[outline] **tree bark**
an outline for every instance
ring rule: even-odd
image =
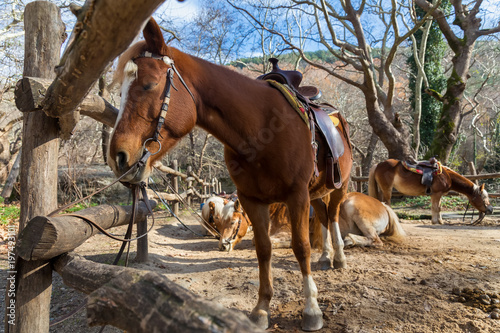
[[[32,77],[24,77],[17,82],[15,91],[16,103],[17,108],[23,112],[31,112],[41,110],[47,90],[54,80]],[[77,110],[81,114],[92,118],[110,127],[114,127],[118,113],[118,109],[105,100],[107,99],[100,96],[94,95],[87,95],[80,104]]]
[[[26,224],[33,216],[46,214],[57,207],[57,166],[59,142],[57,120],[47,117],[43,112],[32,112],[24,116],[23,131],[23,142],[21,162],[21,211],[19,227],[19,233],[23,230]],[[26,261],[17,257],[16,264],[16,293],[15,298],[6,297],[6,305],[15,300],[15,319],[7,318],[5,331],[10,333],[15,332],[48,332],[49,328],[50,308],[50,301],[52,285],[52,270],[47,261]],[[64,25],[61,19],[59,9],[55,4],[43,1],[36,1],[26,5],[24,17],[25,29],[25,39],[24,76],[32,76],[51,79],[55,76],[53,69],[58,62],[65,29]]]
[[[62,277],[65,284],[71,287],[90,295],[87,308],[87,316],[89,325],[112,325],[130,332],[230,332],[261,332],[243,313],[233,310],[227,309],[216,303],[206,301],[158,274],[129,268],[113,266],[91,262],[76,255],[66,254],[57,259],[54,263],[54,268]]]
[[[454,145],[457,139],[463,107],[463,97],[469,75],[469,70],[472,54],[476,40],[480,37],[500,32],[500,22],[497,26],[490,29],[481,29],[481,18],[478,17],[479,9],[482,1],[474,2],[469,5],[463,5],[461,1],[451,1],[455,11],[454,16],[453,24],[459,27],[463,33],[463,38],[458,37],[450,26],[447,20],[448,15],[439,9],[434,10],[432,14],[449,45],[454,54],[452,61],[453,66],[452,73],[447,83],[447,89],[441,100],[444,103],[433,141],[426,157],[437,156],[443,163],[447,163]],[[416,0],[416,4],[421,7],[424,11],[429,12],[432,10],[432,4],[426,0]]]
[[[37,216],[30,220],[28,224],[19,237],[17,247],[18,255],[25,260],[49,260],[59,255],[73,250],[100,231],[80,217],[62,215],[53,217]],[[97,224],[105,230],[114,227],[127,224],[130,219],[132,211],[132,206],[102,205],[82,210],[75,214],[88,218]],[[138,223],[147,219],[148,211],[145,204],[141,201],[136,217],[136,222]],[[156,201],[149,201],[152,207],[156,206]]]
[[[8,176],[0,196],[4,198],[6,200],[11,196],[14,185],[15,182],[19,174],[20,168],[21,154],[22,150],[18,151],[14,162]]]
[[[77,122],[67,118],[76,108],[89,91],[93,83],[101,76],[107,65],[127,48],[140,31],[144,22],[150,17],[155,10],[164,0],[103,0],[101,1],[87,1],[78,14],[78,19],[66,50],[57,69],[57,77],[48,89],[43,109],[48,116],[60,118],[61,133],[63,138],[68,138]]]

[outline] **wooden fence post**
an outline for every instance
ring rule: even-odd
[[[356,184],[356,191],[362,193],[362,185],[361,181],[357,181]],[[359,166],[357,166],[355,170],[356,175],[357,177],[361,177],[361,167]]]
[[[192,166],[188,166],[187,169],[188,181],[187,186],[187,190],[191,189],[193,183],[191,179],[192,179],[191,175],[192,173]],[[187,198],[187,203],[190,208],[192,204],[192,195],[188,195]]]
[[[179,187],[178,180],[178,176],[174,175],[172,181],[174,189],[176,193],[179,193]],[[173,210],[174,214],[178,215],[179,211],[179,201],[177,200],[173,205]],[[173,162],[173,169],[176,171],[178,171],[178,162],[179,161],[175,160]]]
[[[59,136],[58,119],[47,117],[41,110],[24,114],[23,127],[23,143],[21,161],[21,208],[19,228],[20,233],[29,220],[38,215],[45,215],[57,208],[57,166],[59,143]],[[50,302],[52,287],[52,270],[48,261],[26,261],[17,257],[15,269],[9,269],[15,272],[15,282],[16,292],[14,297],[6,299],[6,311],[5,332],[22,332],[49,332],[50,308]],[[23,76],[29,76],[53,79],[55,75],[54,69],[59,62],[61,45],[65,38],[65,27],[61,19],[59,8],[55,4],[45,1],[36,1],[27,4],[24,12],[25,44],[24,69]],[[13,304],[15,308],[7,308]]]

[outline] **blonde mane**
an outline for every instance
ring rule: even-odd
[[[120,55],[118,62],[117,67],[115,71],[111,85],[112,87],[116,84],[122,84],[125,77],[128,73],[126,68],[130,61],[136,57],[138,57],[141,53],[145,51],[147,46],[146,41],[140,41],[134,44]]]

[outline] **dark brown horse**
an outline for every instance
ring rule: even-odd
[[[143,31],[145,40],[134,45],[122,55],[117,68],[118,80],[122,82],[122,96],[120,111],[109,146],[108,163],[118,177],[129,171],[122,181],[137,184],[149,176],[153,163],[174,147],[177,142],[197,125],[213,135],[224,144],[225,160],[231,177],[237,188],[239,199],[253,224],[259,268],[259,291],[257,304],[249,317],[261,327],[268,328],[270,312],[269,304],[273,294],[271,267],[272,248],[269,233],[269,205],[280,201],[287,205],[292,223],[292,247],[303,277],[305,300],[302,325],[303,330],[319,330],[322,326],[322,313],[317,302],[318,291],[311,275],[308,218],[310,202],[314,202],[316,211],[323,216],[322,222],[328,226],[328,217],[333,224],[331,228],[336,246],[335,266],[345,266],[343,245],[338,226],[338,206],[346,191],[352,163],[352,158],[344,120],[339,127],[344,141],[345,151],[339,162],[344,186],[332,193],[333,199],[328,207],[321,203],[321,198],[332,191],[326,187],[326,158],[325,143],[320,135],[316,135],[320,148],[317,156],[318,176],[314,172],[315,158],[311,143],[312,133],[282,95],[265,81],[252,80],[229,69],[186,54],[165,44],[160,28],[152,18]],[[330,253],[323,257],[329,261]]]
[[[369,175],[369,195],[390,204],[393,187],[405,195],[416,196],[426,195],[427,187],[421,183],[422,176],[405,168],[400,160],[390,159],[381,162],[372,168]],[[489,201],[488,194],[483,185],[479,186],[469,180],[451,169],[443,166],[441,173],[435,175],[430,188],[432,209],[432,224],[439,224],[443,223],[440,211],[440,205],[441,197],[448,192],[453,191],[466,195],[470,202],[480,213],[479,223],[486,214],[491,214],[493,209]]]

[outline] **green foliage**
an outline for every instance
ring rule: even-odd
[[[306,57],[311,60],[317,62],[329,63],[330,64],[335,62],[336,58],[329,52],[325,50],[319,50],[312,52],[305,52]],[[242,69],[244,67],[250,65],[260,65],[263,61],[263,57],[251,57],[249,58],[241,58],[236,61],[231,62],[229,65]],[[298,54],[292,52],[282,54],[278,57],[281,63],[295,63],[298,58]],[[301,67],[305,67],[306,63],[302,60],[299,65]]]
[[[4,202],[3,197],[0,203],[0,224],[4,224],[4,225],[8,224],[13,223],[18,220],[19,220],[20,212],[20,207],[10,204],[4,204]]]
[[[393,207],[405,208],[422,209],[430,209],[431,205],[431,200],[430,196],[418,196],[416,197],[407,197],[399,202],[394,202]],[[443,209],[458,210],[465,209],[468,201],[466,197],[460,196],[443,196],[441,200],[441,208]]]
[[[429,84],[429,88],[439,93],[446,89],[446,79],[442,62],[447,49],[447,44],[444,40],[441,32],[437,23],[433,22],[430,29],[427,43],[424,66],[424,71],[427,77]],[[439,118],[440,112],[443,104],[427,94],[422,93],[422,109],[420,125],[420,142],[422,146],[428,147],[431,145]],[[416,76],[418,71],[413,52],[407,61],[413,75],[410,78],[410,89],[412,92],[410,98],[411,105],[415,108],[415,93]],[[417,48],[420,48],[423,32],[419,29],[415,34],[417,44]],[[445,0],[441,5],[445,12],[449,10],[450,6],[449,1]],[[426,14],[418,7],[416,7],[418,18],[421,18]]]

